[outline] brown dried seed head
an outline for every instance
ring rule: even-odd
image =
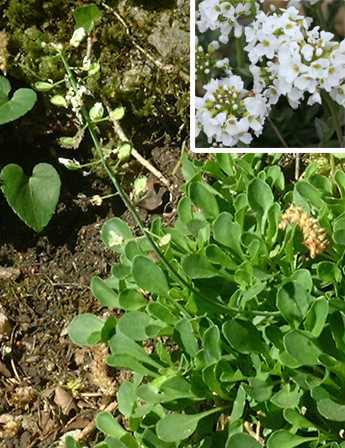
[[[320,254],[326,250],[329,244],[326,229],[320,227],[318,219],[311,217],[302,207],[291,205],[282,215],[282,220],[278,227],[280,229],[285,230],[288,224],[297,224],[303,233],[304,244],[309,250],[311,258],[315,258],[316,254]]]

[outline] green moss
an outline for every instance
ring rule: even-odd
[[[189,25],[188,4],[179,0],[167,2],[122,0],[111,2],[127,25],[127,29],[113,13],[102,6],[100,0],[53,0],[39,3],[39,7],[35,7],[36,0],[10,0],[6,5],[6,30],[11,36],[9,47],[11,55],[8,65],[8,73],[32,86],[37,81],[50,79],[57,81],[63,78],[64,71],[61,63],[55,60],[49,46],[42,47],[42,42],[68,43],[75,28],[73,13],[76,7],[90,3],[98,4],[103,14],[101,21],[93,35],[92,57],[100,62],[101,68],[100,74],[86,82],[93,93],[95,99],[106,98],[112,107],[122,105],[127,110],[122,125],[127,135],[138,145],[143,141],[151,141],[155,135],[162,143],[167,139],[161,137],[169,134],[169,141],[178,138],[177,145],[184,139],[189,126],[188,120],[189,102],[189,85],[178,76],[163,68],[158,68],[150,59],[157,60],[164,65],[173,65],[176,69],[188,72],[189,54],[189,38],[187,34]],[[85,55],[85,42],[78,48],[67,52],[72,66],[78,66]],[[49,104],[49,93],[46,97],[46,107],[54,107]],[[169,50],[166,55],[165,48],[169,43]],[[144,51],[137,49],[138,44]],[[181,125],[184,131],[179,133]]]

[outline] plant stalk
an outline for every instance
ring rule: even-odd
[[[336,132],[340,147],[344,147],[344,137],[341,128],[337,113],[334,102],[333,101],[328,92],[327,92],[323,90],[322,94],[323,98],[326,102],[330,110],[332,117],[334,121],[335,127]]]
[[[257,315],[269,317],[280,315],[280,312],[271,312],[247,310],[242,310],[222,304],[211,299],[200,291],[189,284],[171,265],[159,248],[144,225],[138,213],[121,186],[111,167],[106,159],[93,123],[84,105],[82,103],[81,111],[98,154],[107,173],[122,200],[135,219],[141,232],[145,236],[167,270],[172,274],[175,279],[181,286],[186,287],[189,291],[197,296],[202,300],[227,315],[233,316],[239,313],[243,313],[254,316]],[[74,91],[77,92],[78,86],[73,73],[64,54],[60,50],[59,55],[64,65]],[[174,300],[174,305],[179,305],[180,311],[185,314],[184,308]]]
[[[316,11],[321,27],[324,31],[328,31],[327,28],[327,26],[323,12],[321,8],[321,3],[323,2],[318,2],[316,5]]]
[[[242,38],[240,37],[238,38],[236,38],[236,46],[237,60],[237,64],[239,68],[243,68],[244,66],[245,59],[245,55],[242,44]]]

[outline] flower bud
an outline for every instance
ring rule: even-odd
[[[118,156],[119,160],[123,161],[127,160],[130,156],[132,149],[132,145],[128,142],[122,142],[118,148]]]
[[[75,170],[80,168],[80,164],[77,160],[73,159],[62,158],[58,158],[59,163],[63,164],[67,169],[71,170]],[[68,138],[67,136],[66,138]]]
[[[34,85],[35,89],[40,92],[46,92],[51,90],[54,86],[52,83],[48,82],[36,82]]]
[[[96,121],[102,119],[104,113],[104,109],[102,103],[98,102],[90,109],[89,114],[90,118],[92,121]]]
[[[125,111],[126,110],[122,107],[117,107],[116,109],[111,112],[109,116],[112,121],[117,121],[122,119],[124,115]]]
[[[70,40],[70,45],[74,46],[76,49],[85,37],[86,36],[86,32],[84,28],[83,27],[79,27],[81,28],[76,29],[73,34],[71,39]]]
[[[59,107],[63,107],[68,108],[68,104],[65,98],[61,95],[56,95],[52,97],[51,96],[50,101],[51,103]]]

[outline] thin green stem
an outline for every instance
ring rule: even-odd
[[[252,316],[259,315],[269,317],[280,315],[280,312],[270,312],[246,310],[240,310],[236,308],[227,306],[211,299],[206,295],[188,283],[173,267],[157,245],[144,225],[138,213],[121,186],[111,167],[106,159],[93,123],[84,105],[81,105],[81,111],[98,154],[107,173],[122,200],[135,219],[139,228],[159,257],[162,263],[180,285],[188,289],[189,291],[214,308],[225,314],[233,316],[239,313],[244,313]],[[64,65],[74,91],[77,92],[78,86],[73,73],[64,54],[60,51],[59,54]],[[177,305],[184,315],[186,312],[182,306],[178,302],[174,301],[175,305]]]
[[[236,38],[236,42],[237,60],[237,64],[239,68],[243,68],[244,66],[245,58],[245,54],[243,48],[242,42],[242,38],[240,37],[238,38]]]
[[[344,143],[344,137],[341,128],[334,102],[333,101],[329,95],[329,93],[324,90],[323,89],[322,95],[330,110],[335,126],[335,128],[340,147],[343,147]]]
[[[251,14],[252,18],[255,18],[256,14],[256,0],[251,0]]]
[[[322,2],[318,2],[317,4],[316,2],[316,11],[321,27],[324,31],[327,31],[327,26],[324,15],[322,10],[321,5]]]

